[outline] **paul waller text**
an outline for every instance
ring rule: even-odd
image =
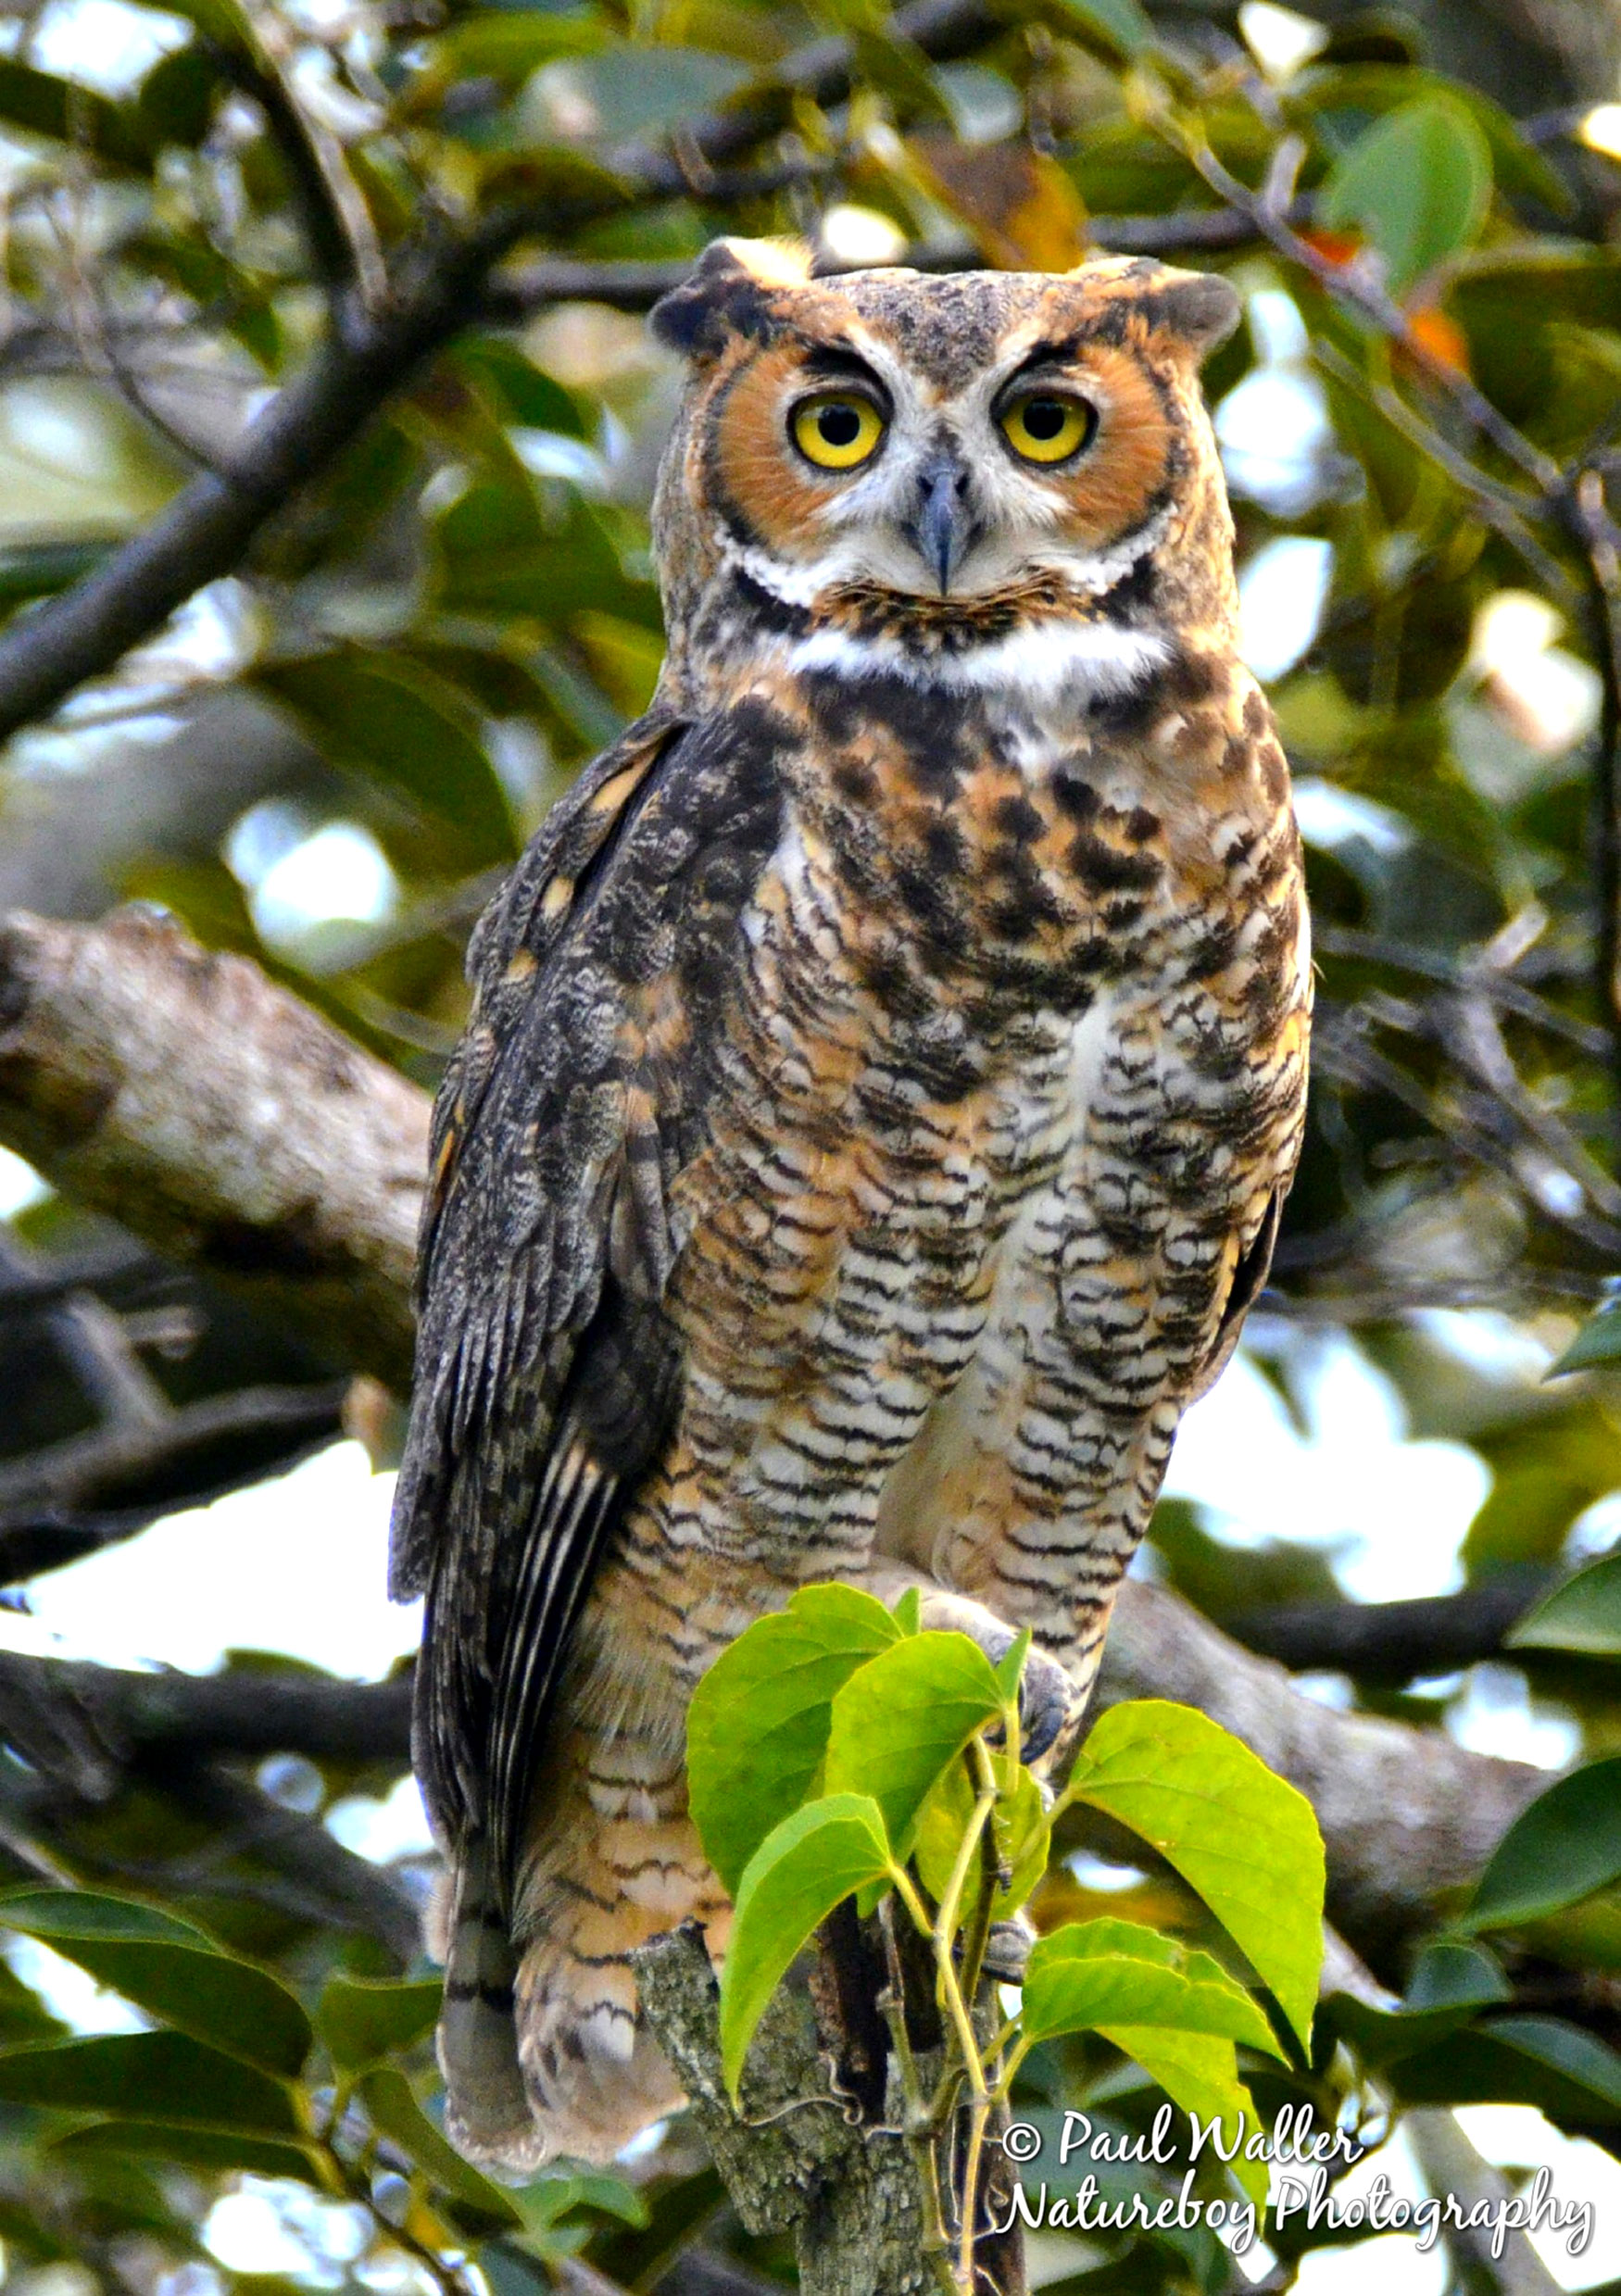
[[[1003,2225],[1100,2234],[1204,2227],[1220,2235],[1233,2253],[1244,2254],[1267,2227],[1413,2233],[1419,2252],[1427,2253],[1446,2227],[1485,2234],[1493,2258],[1500,2258],[1510,2231],[1563,2233],[1570,2255],[1583,2254],[1593,2237],[1594,2214],[1591,2202],[1563,2202],[1553,2193],[1549,2171],[1539,2168],[1531,2185],[1514,2197],[1465,2201],[1451,2193],[1414,2201],[1396,2194],[1382,2171],[1353,2195],[1336,2190],[1334,2172],[1352,2167],[1368,2151],[1346,2130],[1316,2128],[1311,2105],[1283,2107],[1272,2129],[1188,2114],[1184,2143],[1175,2141],[1176,2115],[1169,2104],[1161,2106],[1148,2135],[1133,2136],[1096,2125],[1085,2113],[1066,2113],[1054,2147],[1059,2170],[1085,2161],[1114,2170],[1123,2165],[1174,2167],[1186,2161],[1178,2192],[1140,2189],[1123,2195],[1113,2176],[1106,2194],[1092,2173],[1066,2176],[1057,2189],[1020,2173]],[[1194,2190],[1196,2166],[1208,2152],[1228,2165],[1239,2159],[1265,2164],[1273,2173],[1264,2225],[1254,2202],[1238,2196],[1207,2198]],[[1023,2173],[1039,2162],[1052,2133],[1016,2120],[1003,2134],[1003,2150]]]

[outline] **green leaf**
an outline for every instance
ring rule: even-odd
[[[894,1643],[854,1674],[835,1697],[826,1761],[826,1791],[867,1793],[876,1800],[898,1860],[909,1856],[916,1826],[928,1796],[976,1731],[999,1720],[1004,1699],[986,1654],[967,1636],[955,1632],[928,1632]]]
[[[0,1900],[0,1923],[43,1938],[73,1938],[162,1942],[219,1951],[206,1930],[163,1909],[98,1892],[50,1888],[12,1890]]]
[[[921,1590],[914,1586],[905,1588],[893,1607],[892,1615],[903,1635],[911,1636],[921,1632]]]
[[[1251,2096],[1238,2075],[1235,2042],[1222,2037],[1162,2027],[1120,2026],[1104,2028],[1104,2038],[1140,2065],[1185,2114],[1199,2115],[1202,2124],[1220,2123],[1220,2153],[1232,2155],[1227,2164],[1249,2198],[1263,2207],[1270,2181],[1266,2163],[1244,2158],[1244,2144],[1262,2126]]]
[[[1592,1763],[1557,1780],[1514,1822],[1494,1851],[1461,1923],[1470,1930],[1520,1926],[1576,1903],[1621,1876],[1621,1754]]]
[[[218,64],[195,43],[163,57],[143,79],[137,99],[137,112],[145,135],[156,151],[170,144],[195,149],[207,134],[212,122],[216,99],[225,82]]]
[[[118,546],[112,541],[74,541],[0,549],[0,607],[58,592],[92,573],[111,556]]]
[[[133,107],[125,107],[104,94],[41,70],[12,56],[0,57],[0,119],[32,134],[83,147],[112,167],[134,173],[149,173],[156,152]]]
[[[912,42],[897,36],[890,28],[857,24],[850,33],[856,71],[862,81],[886,96],[899,117],[949,124],[950,114],[925,53]]]
[[[1506,1647],[1555,1649],[1590,1655],[1621,1656],[1621,1551],[1605,1556],[1573,1575],[1516,1623],[1504,1638]]]
[[[1103,1715],[1087,1741],[1067,1789],[1072,1797],[1104,1811],[1153,1845],[1200,1896],[1244,1951],[1308,2050],[1323,1951],[1324,1848],[1314,1814],[1302,1795],[1273,1773],[1239,1740],[1196,1710],[1160,1700],[1117,1705]]]
[[[317,2156],[302,2147],[239,2130],[177,2127],[149,2121],[103,2121],[71,2131],[51,2146],[51,2155],[79,2162],[93,2157],[154,2158],[182,2166],[212,2171],[244,2171],[262,2176],[295,2179],[325,2190],[330,2189],[317,2164]]]
[[[1055,0],[1049,13],[1060,27],[1100,41],[1112,55],[1133,59],[1157,44],[1152,23],[1138,0]]]
[[[0,1925],[49,1942],[53,1949],[159,2021],[277,2076],[294,2077],[302,2067],[313,2037],[308,2018],[296,1998],[270,1972],[227,1955],[199,1931],[133,1901],[71,1890],[41,1890],[0,1900]]]
[[[428,73],[448,85],[455,81],[490,76],[509,84],[521,82],[539,67],[560,56],[585,55],[600,46],[606,35],[601,22],[587,12],[524,8],[480,11],[462,17],[427,44]]]
[[[449,613],[510,615],[534,623],[566,623],[584,609],[646,615],[653,600],[650,587],[629,578],[602,520],[572,487],[551,481],[545,491],[554,512],[549,516],[534,483],[521,471],[517,480],[482,479],[468,487],[437,521],[434,534],[440,560],[436,602]]]
[[[1050,1845],[1050,1827],[1040,1787],[1030,1771],[1021,1768],[1012,1796],[993,1808],[991,1825],[998,1856],[1010,1874],[1009,1886],[995,1892],[991,1912],[992,1920],[1008,1920],[1027,1900],[1046,1871]],[[943,1898],[974,1806],[975,1794],[961,1760],[949,1766],[930,1794],[920,1815],[912,1854],[918,1876],[936,1901]],[[964,1895],[963,1920],[966,1926],[977,1907],[984,1875],[976,1860]]]
[[[50,2013],[37,1994],[19,1979],[6,1962],[0,1958],[0,2049],[67,2037],[69,2027]]]
[[[687,1717],[689,1809],[714,1871],[734,1897],[747,1864],[773,1828],[801,1805],[812,1787],[825,1754],[835,1696],[861,1665],[902,1638],[904,1629],[874,1598],[857,1589],[832,1585],[801,1588],[785,1610],[756,1621],[709,1669],[695,1691]]]
[[[1321,219],[1331,227],[1362,229],[1383,257],[1391,293],[1399,297],[1438,264],[1461,252],[1476,237],[1489,202],[1492,181],[1490,150],[1483,132],[1468,108],[1449,94],[1436,94],[1401,107],[1367,130],[1339,162],[1325,185]]]
[[[1488,1952],[1472,1946],[1443,1939],[1426,1948],[1402,2007],[1385,2011],[1344,1993],[1332,1994],[1323,2005],[1335,2030],[1349,2039],[1368,2066],[1379,2070],[1432,2045],[1474,2019],[1480,2011],[1511,1998],[1511,1989],[1501,1969]]]
[[[1543,1376],[1549,1379],[1621,1360],[1621,1306],[1607,1306],[1582,1326],[1571,1343]]]
[[[1104,1918],[1065,1926],[1037,1940],[1024,1979],[1022,2016],[1024,2034],[1032,2040],[1120,2025],[1158,2026],[1222,2037],[1283,2056],[1265,2017],[1250,1996],[1208,1954],[1184,1948],[1165,1936],[1132,1922]]]
[[[1017,1698],[1024,1664],[1032,1641],[1030,1630],[1025,1628],[1021,1630],[993,1671],[997,1684],[1005,1702],[1012,1702]]]
[[[992,1903],[992,1920],[1007,1920],[1025,1902],[1047,1870],[1050,1849],[1050,1824],[1042,1789],[1032,1773],[1021,1767],[1012,1797],[994,1806],[991,1821],[994,1841],[1002,1864],[1010,1876],[1008,1886],[998,1889]]]
[[[1390,2076],[1403,2102],[1414,2103],[1519,2102],[1532,2104],[1564,2125],[1621,2125],[1621,2055],[1591,2035],[1552,2017],[1499,2016],[1452,2035],[1437,2046],[1398,2062]]]
[[[289,2089],[261,2073],[180,2032],[157,2031],[95,2037],[0,2053],[0,2102],[124,2115],[132,2121],[245,2130],[265,2135],[300,2137],[303,2133]]]
[[[577,56],[543,66],[529,82],[521,100],[522,133],[537,144],[573,141],[598,146],[627,138],[663,134],[704,115],[745,86],[752,75],[735,57],[675,44],[643,44],[609,39],[596,55]]]
[[[589,434],[578,404],[569,392],[529,359],[515,345],[494,336],[474,336],[463,340],[451,355],[456,368],[496,398],[500,413],[513,423],[584,439]]]
[[[869,1796],[838,1792],[795,1813],[777,1827],[752,1858],[735,1893],[735,1919],[722,1981],[720,2016],[723,2075],[735,2104],[748,2048],[782,1976],[823,1920],[846,1898],[886,1875],[892,1864],[879,1805]]]
[[[331,1978],[322,1991],[315,2021],[336,2066],[348,2073],[369,2066],[411,2046],[433,2029],[438,2015],[444,1989],[440,1978],[413,1981],[365,1980],[341,1976]]]
[[[479,740],[476,718],[459,690],[433,672],[396,655],[357,647],[260,668],[252,682],[295,715],[332,762],[420,807],[433,817],[446,845],[446,869],[511,860],[517,849],[513,822],[502,784]]]
[[[522,2215],[511,2200],[459,2154],[421,2110],[403,2074],[395,2066],[377,2066],[364,2074],[354,2089],[377,2128],[400,2146],[438,2190],[495,2224],[509,2228],[521,2227]]]

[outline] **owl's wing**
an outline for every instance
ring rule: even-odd
[[[1235,1352],[1248,1313],[1264,1288],[1276,1241],[1288,1186],[1288,1179],[1268,1198],[1259,1227],[1250,1244],[1239,1254],[1212,1348],[1183,1399],[1185,1406],[1198,1400],[1214,1385]]]
[[[743,947],[738,921],[778,836],[779,787],[768,720],[741,710],[687,723],[655,714],[630,729],[556,809],[479,928],[470,954],[475,1009],[436,1103],[421,1256],[417,1381],[395,1511],[392,1589],[400,1598],[426,1589],[428,1610],[417,1690],[416,1756],[430,1810],[447,1838],[485,1831],[498,1888],[509,1891],[540,1734],[617,1502],[650,1463],[667,1430],[680,1372],[678,1339],[660,1305],[677,1246],[669,1216],[672,1182],[700,1148],[725,1006]]]

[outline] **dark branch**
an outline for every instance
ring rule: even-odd
[[[1548,1589],[1556,1575],[1546,1571],[1514,1569],[1456,1595],[1375,1604],[1338,1603],[1284,1605],[1241,1613],[1224,1622],[1225,1630],[1248,1649],[1296,1671],[1337,1670],[1371,1682],[1396,1683],[1450,1673],[1501,1653],[1509,1630]]]
[[[590,301],[630,313],[644,313],[688,275],[690,261],[576,260],[558,256],[504,262],[492,275],[485,299],[485,315],[496,320],[518,320],[558,302]],[[1103,252],[1169,254],[1188,250],[1226,250],[1255,242],[1259,235],[1249,219],[1227,209],[1180,209],[1162,217],[1095,215],[1087,220],[1087,239]],[[956,270],[980,259],[970,247],[918,245],[903,250],[897,262],[922,270]],[[847,267],[829,260],[820,267],[831,276]]]
[[[38,1765],[61,1772],[58,1750],[73,1745],[82,1775],[94,1779],[109,1761],[116,1766],[151,1753],[259,1758],[278,1752],[356,1763],[409,1764],[410,1680],[405,1674],[380,1684],[357,1684],[308,1675],[238,1668],[205,1677],[170,1672],[150,1674],[0,1651],[0,1737]]]
[[[311,1758],[407,1766],[408,1681],[365,1686],[241,1670],[213,1678],[143,1674],[0,1653],[0,1742],[21,1761],[0,1762],[0,1846],[19,1869],[258,1900],[306,1921],[354,1929],[376,1938],[402,1965],[419,1951],[419,1914],[412,1894],[398,1876],[346,1851],[318,1820],[283,1808],[215,1759],[298,1750]],[[142,1863],[97,1822],[97,1813],[130,1787],[160,1795],[207,1831],[202,1848],[162,1862]]]
[[[333,327],[306,370],[283,390],[218,468],[196,475],[151,525],[69,591],[13,621],[0,636],[0,741],[53,709],[87,680],[106,671],[204,585],[233,570],[263,525],[335,458],[374,413],[482,309],[490,270],[532,231],[566,233],[629,206],[702,192],[706,175],[789,123],[797,96],[836,103],[849,89],[852,43],[835,38],[811,44],[787,59],[773,81],[693,126],[671,150],[635,144],[609,155],[606,190],[571,191],[547,200],[545,215],[519,207],[489,220],[465,237],[446,239],[400,266],[388,307],[370,311],[353,287],[335,297]],[[972,52],[999,29],[981,0],[915,0],[894,16],[893,30],[939,61]]]
[[[262,1898],[270,1895],[252,1867],[267,1868],[281,1903],[301,1919],[321,1926],[330,1924],[376,1937],[404,1967],[421,1951],[421,1910],[397,1877],[345,1849],[317,1819],[282,1808],[248,1782],[208,1763],[183,1757],[151,1769],[154,1781],[210,1831],[207,1844],[193,1862],[189,1876],[197,1887]],[[245,1862],[247,1872],[235,1873],[238,1861]],[[172,1885],[172,1867],[164,1878]]]
[[[179,1503],[196,1505],[287,1469],[341,1434],[346,1382],[313,1387],[252,1387],[175,1409],[148,1423],[110,1424],[0,1466],[0,1586],[9,1586],[131,1537]]]

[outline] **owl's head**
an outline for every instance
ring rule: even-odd
[[[933,277],[898,268],[816,279],[807,251],[792,243],[722,241],[653,314],[655,332],[689,359],[689,384],[661,473],[655,522],[672,646],[734,659],[766,642],[798,647],[923,649],[936,663],[1061,620],[1119,626],[1124,664],[1135,633],[1151,651],[1193,624],[1231,623],[1231,522],[1196,373],[1200,358],[1233,329],[1239,306],[1225,281],[1139,259],[1101,259],[1061,277],[982,272]]]

